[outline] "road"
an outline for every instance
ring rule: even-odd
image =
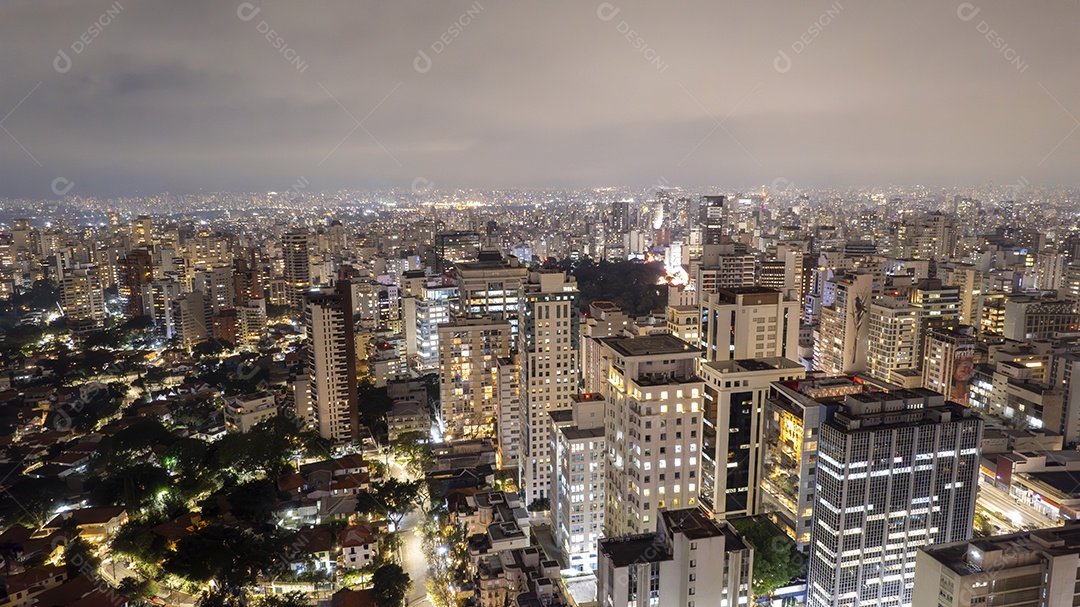
[[[981,509],[990,513],[994,523],[1002,527],[1002,532],[1021,531],[1024,527],[1043,528],[1058,526],[1059,522],[1053,521],[1027,505],[1017,503],[1015,499],[1004,491],[985,482],[980,481],[978,488],[977,501],[977,506]],[[1002,520],[991,513],[1001,512],[1007,520]]]
[[[403,518],[401,534],[402,538],[401,557],[402,566],[412,581],[412,586],[407,596],[409,606],[420,605],[433,605],[428,596],[427,586],[428,574],[428,566],[427,559],[423,551],[422,533],[420,527],[424,517],[419,511],[415,510]]]
[[[412,581],[412,585],[407,597],[409,606],[433,605],[428,595],[427,587],[428,575],[428,562],[423,550],[423,536],[420,526],[424,521],[424,515],[419,509],[415,509],[402,518],[400,533],[402,538],[401,557],[401,564]],[[404,481],[416,480],[408,472],[403,464],[396,458],[390,458],[388,462],[388,472],[391,477]]]

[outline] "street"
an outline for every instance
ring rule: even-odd
[[[1021,531],[1025,528],[1044,528],[1057,526],[1061,523],[1053,521],[1027,505],[1017,503],[1015,499],[1004,491],[980,480],[978,487],[977,508],[985,512],[992,523],[1000,527],[1002,533]],[[1001,513],[1001,517],[994,513]]]
[[[401,564],[412,581],[412,586],[407,596],[409,605],[433,605],[428,596],[427,584],[428,576],[428,563],[423,551],[422,532],[420,526],[424,517],[417,509],[406,515],[402,522],[402,528],[400,532],[402,537]]]

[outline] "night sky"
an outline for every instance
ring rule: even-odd
[[[101,0],[6,0],[0,7],[0,197],[140,195],[163,192],[284,190],[302,178],[314,189],[409,187],[419,179],[438,188],[651,186],[656,184],[758,186],[782,180],[805,187],[898,184],[960,185],[987,183],[1077,184],[1080,164],[1080,2],[833,1],[641,2],[448,0],[280,2]]]

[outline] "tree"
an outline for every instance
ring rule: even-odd
[[[153,582],[132,577],[124,577],[118,585],[118,590],[125,596],[141,603],[150,598],[156,596],[157,591]]]
[[[405,459],[407,468],[413,475],[418,475],[423,472],[424,467],[434,460],[430,447],[426,444],[427,436],[420,432],[408,432],[402,434],[391,443],[391,452],[396,456]]]
[[[81,538],[76,538],[65,546],[63,557],[69,579],[81,573],[91,573],[97,570],[100,565],[101,561],[94,553],[93,547],[85,540]]]
[[[759,598],[768,596],[777,588],[786,585],[795,577],[806,573],[806,557],[797,549],[797,544],[772,522],[761,516],[731,519],[731,523],[754,549],[754,561],[752,587],[754,596]]]
[[[394,525],[395,530],[399,527],[402,519],[415,505],[421,491],[421,481],[403,482],[392,478],[384,482],[372,484],[372,495],[381,508],[382,512]]]
[[[376,607],[401,607],[411,584],[410,577],[399,564],[384,564],[376,570],[373,576],[373,597]]]

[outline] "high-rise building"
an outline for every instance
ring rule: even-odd
[[[311,234],[305,229],[296,229],[282,236],[282,241],[284,264],[284,276],[287,286],[289,304],[298,307],[303,304],[304,294],[311,286],[310,253],[310,246]]]
[[[207,340],[210,336],[210,326],[208,312],[209,307],[204,294],[200,291],[194,291],[179,296],[174,302],[174,310],[172,315],[175,321],[178,339],[183,346],[189,348]]]
[[[324,289],[310,292],[304,296],[305,323],[309,344],[308,373],[310,385],[310,400],[316,429],[322,437],[337,442],[345,442],[359,438],[359,407],[357,387],[357,364],[355,331],[352,312],[351,287],[347,281],[341,281],[332,289]]]
[[[441,273],[447,269],[461,263],[476,261],[481,250],[481,237],[479,233],[468,231],[452,231],[435,234],[436,271]]]
[[[439,352],[440,333],[438,329],[439,325],[447,323],[451,320],[451,302],[457,295],[457,288],[452,286],[427,286],[420,289],[419,297],[408,297],[403,299],[404,317],[404,326],[407,352],[410,366],[422,374],[438,370],[440,361]]]
[[[517,362],[517,353],[512,353],[509,357],[499,359],[497,365],[498,388],[497,447],[497,462],[500,469],[518,471],[522,439],[522,419],[523,415],[520,386],[520,370]]]
[[[948,400],[965,405],[969,405],[970,385],[974,371],[976,341],[973,329],[967,326],[959,326],[956,331],[945,329],[931,330],[926,337],[926,347],[924,351],[923,380],[922,387],[944,394]]]
[[[798,302],[787,301],[778,290],[760,287],[745,287],[734,289],[722,289],[714,293],[701,293],[699,303],[701,319],[700,339],[704,351],[703,355],[706,361],[781,357],[794,360],[797,356],[799,323]]]
[[[175,301],[182,295],[182,289],[180,283],[173,279],[155,280],[142,286],[143,315],[149,317],[158,335],[165,339],[171,339],[176,333],[176,320],[173,314]]]
[[[911,294],[911,302],[919,311],[919,327],[915,352],[920,355],[925,351],[925,337],[930,331],[938,329],[955,329],[960,323],[960,313],[962,305],[960,294],[960,287],[943,285],[941,280],[935,279],[924,279],[919,281]]]
[[[704,382],[704,402],[701,447],[701,472],[700,493],[702,505],[717,518],[756,515],[761,465],[764,402],[773,382],[801,379],[806,375],[803,366],[785,358],[729,360],[701,363],[699,372]]]
[[[814,343],[814,367],[829,375],[837,375],[867,371],[867,349],[869,330],[868,314],[872,289],[872,276],[868,274],[837,275],[830,283],[835,286],[835,298],[830,305],[822,305],[820,321],[820,338]]]
[[[922,388],[892,392],[868,392],[846,396],[820,426],[808,584],[808,607],[912,606],[916,556],[921,547],[972,539],[983,421],[972,409],[945,400],[943,395]]]
[[[901,386],[906,386],[914,380],[921,384],[921,376],[917,371],[922,354],[917,350],[920,325],[920,310],[908,301],[890,297],[874,300],[870,305],[868,339],[868,372],[875,378]]]
[[[153,260],[151,252],[147,249],[141,248],[129,252],[120,262],[121,269],[120,278],[120,294],[126,297],[126,303],[125,312],[128,317],[138,316],[144,313],[144,308],[142,296],[142,287],[150,283],[153,279]]]
[[[630,217],[629,202],[620,200],[612,203],[610,223],[612,232],[617,234],[629,231],[631,226]]]
[[[609,537],[598,541],[597,604],[608,606],[690,607],[712,605],[736,607],[750,604],[753,567],[753,550],[727,522],[714,520],[700,507],[665,511],[657,517],[656,532],[622,537]]]
[[[438,325],[438,362],[440,393],[441,420],[444,427],[444,441],[494,436],[500,407],[499,360],[508,358],[511,352],[512,342],[509,322],[480,319],[461,319],[451,323]]]
[[[523,449],[519,458],[521,485],[527,503],[549,497],[552,470],[549,411],[570,408],[572,394],[579,393],[580,336],[579,331],[580,314],[577,308],[578,291],[575,278],[561,270],[537,270],[528,272],[528,280],[520,297],[517,349],[522,406]]]
[[[454,278],[458,291],[458,307],[452,311],[457,315],[470,318],[485,317],[495,320],[506,320],[511,323],[515,336],[517,332],[519,308],[528,278],[528,270],[520,264],[517,258],[512,256],[505,260],[496,252],[482,252],[477,262],[457,264],[454,269]]]
[[[774,383],[763,408],[762,462],[758,501],[758,512],[766,515],[792,538],[805,553],[809,548],[813,517],[820,428],[830,406],[847,395],[862,393],[867,387],[862,382],[846,377],[809,379]]]
[[[605,464],[607,456],[605,438],[605,400],[602,394],[581,394],[572,396],[572,409],[551,412],[553,466],[556,479],[552,482],[551,515],[556,541],[569,568],[581,571],[591,571],[597,568],[596,541],[603,536],[605,501]]]
[[[728,231],[728,220],[725,196],[719,195],[715,196],[701,196],[699,222],[702,229],[702,245],[719,245]]]
[[[62,307],[72,332],[78,334],[90,332],[102,327],[107,317],[104,295],[101,279],[97,268],[89,267],[70,271],[65,274],[61,284]]]
[[[607,399],[609,403],[607,444],[610,458],[607,468],[605,535],[609,537],[643,532],[655,525],[657,513],[664,508],[683,508],[697,505],[700,487],[699,466],[702,427],[704,384],[695,369],[701,351],[669,334],[637,337],[614,337],[601,339],[607,352],[608,368],[602,372],[608,379]]]
[[[912,605],[944,605],[950,607],[981,607],[1003,605],[1019,607],[1037,607],[1068,606],[1080,603],[1080,589],[1076,588],[1080,575],[1080,523],[1073,522],[1061,527],[1016,533],[928,547],[920,550],[916,558]]]

